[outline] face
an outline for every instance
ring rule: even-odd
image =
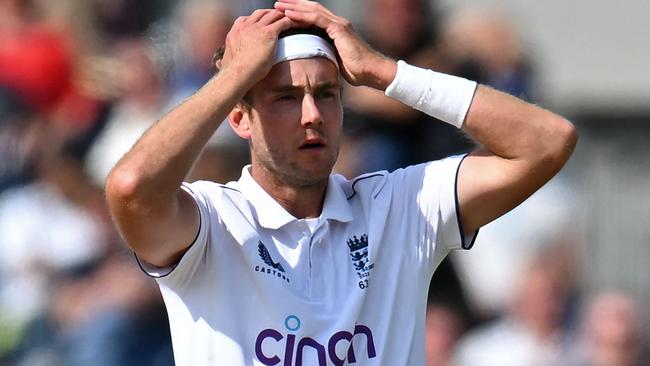
[[[341,87],[338,69],[331,61],[323,58],[309,58],[282,62],[274,66],[266,77],[250,90],[251,108],[243,113],[237,128],[239,135],[250,140],[253,176],[258,179],[273,179],[290,186],[305,187],[326,182],[338,155],[342,125]]]

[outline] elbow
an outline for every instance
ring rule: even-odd
[[[542,155],[543,159],[545,165],[551,168],[555,171],[559,171],[570,158],[578,142],[578,132],[576,128],[572,123],[565,119],[558,116],[552,123],[552,132],[547,140],[546,149],[546,153]]]
[[[132,207],[131,203],[135,201],[138,195],[140,183],[140,179],[137,173],[129,170],[118,167],[115,167],[108,176],[105,183],[105,192],[107,201],[111,210],[121,207],[123,208]]]
[[[576,127],[572,123],[562,118],[557,129],[557,136],[558,146],[557,148],[559,157],[564,163],[569,159],[576,147],[578,140],[578,132]]]

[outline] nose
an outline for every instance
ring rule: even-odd
[[[306,93],[303,98],[302,104],[302,108],[301,125],[305,127],[311,124],[319,124],[323,123],[322,115],[314,98],[311,94]]]

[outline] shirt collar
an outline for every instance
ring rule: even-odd
[[[278,229],[287,224],[298,219],[288,212],[254,180],[250,173],[250,165],[246,165],[242,170],[242,174],[238,182],[240,189],[244,195],[252,204],[257,215],[257,219],[261,226],[270,229]],[[332,220],[336,220],[342,222],[349,222],[353,218],[351,209],[346,196],[338,181],[340,177],[330,175],[329,179],[322,212],[319,219]]]

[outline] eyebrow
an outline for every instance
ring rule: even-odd
[[[270,88],[270,92],[274,93],[293,92],[300,90],[303,90],[304,86],[296,85],[287,84],[283,85],[280,85]],[[337,89],[341,89],[342,85],[337,82],[327,82],[323,83],[317,84],[312,88],[314,92],[319,92],[324,90]]]

